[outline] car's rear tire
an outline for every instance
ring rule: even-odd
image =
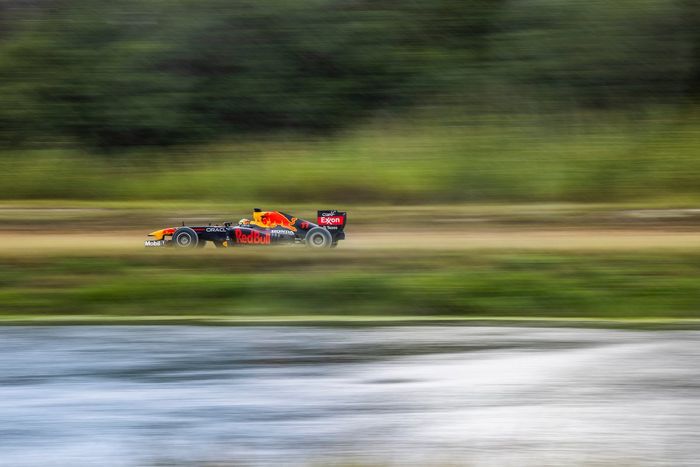
[[[196,232],[192,229],[188,227],[179,227],[174,233],[172,237],[172,245],[177,248],[195,248],[199,244],[199,240]]]
[[[333,242],[332,235],[326,229],[319,227],[315,227],[310,230],[306,235],[305,240],[306,245],[311,248],[330,248]]]

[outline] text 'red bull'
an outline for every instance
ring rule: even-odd
[[[243,244],[270,244],[271,239],[271,235],[268,233],[263,233],[256,231],[252,231],[247,234],[239,230],[235,231],[236,242]]]

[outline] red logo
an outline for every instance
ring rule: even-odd
[[[263,213],[260,217],[260,224],[268,228],[273,228],[279,226],[287,228],[293,231],[297,230],[293,224],[297,221],[297,218],[292,217],[291,220],[286,217],[280,213],[275,211],[271,211]]]
[[[244,244],[270,244],[271,234],[263,232],[262,233],[254,230],[247,234],[239,229],[235,230],[236,243]]]
[[[326,217],[319,217],[318,220],[319,225],[334,226],[342,225],[344,222],[344,216],[330,216]]]

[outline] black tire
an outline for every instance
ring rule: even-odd
[[[310,230],[306,235],[305,240],[306,245],[311,248],[330,248],[333,242],[332,235],[326,229],[319,227],[315,227]]]
[[[199,240],[196,232],[192,229],[188,227],[179,227],[175,232],[172,237],[172,245],[177,248],[195,248],[199,244]]]

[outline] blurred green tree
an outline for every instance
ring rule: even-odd
[[[700,44],[697,1],[685,0],[587,0],[435,0],[427,3],[404,0],[270,0],[263,2],[247,0],[115,0],[107,3],[96,0],[2,0],[0,8],[0,141],[7,145],[66,141],[104,148],[141,145],[163,145],[203,140],[225,134],[279,130],[325,131],[341,128],[380,109],[419,105],[448,105],[462,113],[490,111],[498,107],[518,112],[627,107],[660,103],[678,104],[700,87]]]
[[[509,77],[514,93],[523,93],[534,101],[550,107],[616,108],[653,102],[662,103],[676,103],[683,95],[691,70],[691,37],[685,25],[685,11],[680,2],[669,0],[620,0],[613,2],[601,0],[580,1],[560,0],[513,0],[502,20],[500,33],[493,38],[493,58],[497,65],[497,75]]]

